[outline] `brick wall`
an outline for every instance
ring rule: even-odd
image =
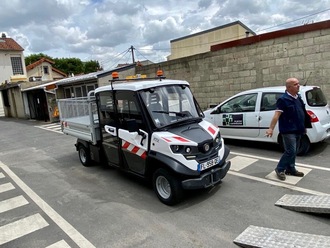
[[[137,67],[137,73],[154,76],[159,66],[163,69],[166,77],[172,79],[180,79],[187,80],[190,84],[191,88],[201,107],[205,109],[212,104],[216,104],[241,91],[255,88],[279,85],[283,85],[288,77],[297,77],[302,85],[308,78],[308,84],[320,86],[325,93],[329,101],[330,99],[330,21],[322,22],[322,27],[312,24],[299,27],[252,37],[240,40],[237,46],[234,41],[224,45],[214,51],[179,59],[141,67]]]

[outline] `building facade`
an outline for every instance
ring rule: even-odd
[[[252,36],[256,35],[252,30],[239,21],[237,21],[228,24],[204,31],[176,39],[170,41],[171,50],[171,54],[168,58],[168,60],[171,60],[190,56],[207,52],[210,50],[210,46],[234,40],[245,38],[248,36]]]
[[[22,117],[22,109],[18,109],[22,100],[21,96],[16,92],[15,88],[18,87],[19,83],[27,80],[27,76],[23,52],[24,50],[16,41],[11,38],[8,38],[5,33],[2,33],[0,39],[0,104],[0,116],[5,116]],[[15,106],[15,110],[13,109]]]

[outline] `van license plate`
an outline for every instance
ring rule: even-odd
[[[202,171],[215,165],[219,163],[220,162],[220,158],[219,156],[206,162],[202,163],[198,165],[198,171]]]

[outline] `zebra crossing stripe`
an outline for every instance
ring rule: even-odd
[[[96,247],[92,244],[81,234],[69,223],[44,201],[30,188],[12,171],[4,164],[0,160],[0,166],[6,174],[8,174],[11,179],[26,193],[44,212],[46,214],[69,236],[80,248],[94,248]],[[2,231],[0,228],[0,235]]]
[[[0,179],[5,177],[3,173],[0,173]]]
[[[43,217],[38,213],[38,214],[33,215],[16,221],[0,227],[0,245],[4,244],[13,240],[21,237],[43,228],[49,225]]]
[[[6,184],[1,184],[0,187],[0,193],[1,193],[11,190],[15,189],[15,187],[10,183],[4,183]]]
[[[59,241],[51,245],[46,247],[47,248],[70,248],[70,247],[64,240],[60,240],[62,241]]]
[[[11,198],[0,202],[0,213],[2,213],[10,210],[16,208],[23,206],[29,203],[23,196],[16,196],[18,197]]]

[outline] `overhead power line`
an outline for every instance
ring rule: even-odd
[[[287,22],[273,26],[260,30],[259,32],[262,31],[270,29],[281,26],[294,22],[310,17],[316,15],[330,10],[330,8],[314,13],[300,18]]]

